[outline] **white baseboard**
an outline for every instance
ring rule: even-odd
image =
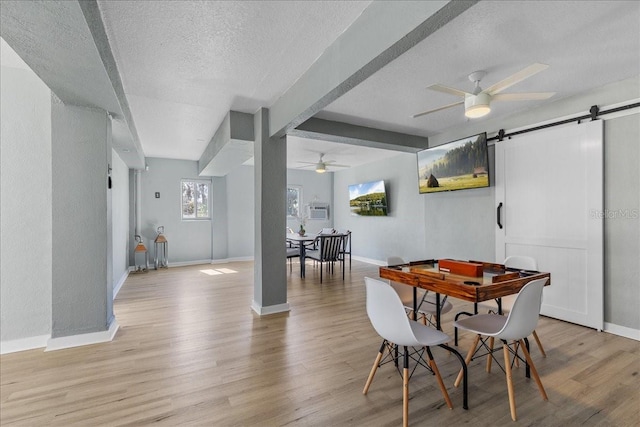
[[[259,315],[267,315],[285,312],[290,312],[290,306],[288,302],[286,303],[280,304],[264,307],[260,306],[256,301],[253,301],[251,308]]]
[[[640,341],[640,330],[626,327],[605,322],[604,327],[604,331],[612,334]]]
[[[45,352],[75,347],[112,341],[119,327],[117,320],[114,318],[108,330],[104,331],[76,335],[57,338],[50,338],[47,343]]]
[[[5,341],[0,342],[0,354],[5,354],[19,352],[29,350],[37,349],[46,347],[47,342],[50,338],[50,335],[40,335],[42,336],[37,336],[13,340]]]
[[[184,261],[182,262],[169,262],[168,267],[170,268],[177,267],[181,267],[195,265],[201,265],[213,263],[211,259],[207,259],[205,260]],[[149,263],[149,271],[154,271],[155,269],[153,263]],[[135,266],[130,266],[128,269],[129,272],[135,272]]]
[[[219,259],[211,260],[211,264],[218,264],[232,262],[251,261],[255,260],[253,256],[248,256],[246,257],[235,257],[223,259]]]
[[[113,291],[113,299],[115,299],[118,293],[122,287],[124,283],[128,277],[130,269],[129,271],[128,269],[122,276],[116,285],[114,286]]]
[[[210,264],[211,260],[209,259],[205,259],[207,260],[196,260],[192,261],[176,262],[170,262],[168,266],[169,268],[176,267],[181,267],[186,266],[197,265]],[[153,270],[153,267],[149,268]]]
[[[357,256],[353,256],[352,258],[359,261],[379,266],[387,266],[387,262],[378,260]]]

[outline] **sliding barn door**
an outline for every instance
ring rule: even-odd
[[[527,133],[496,144],[496,258],[499,262],[509,255],[530,255],[538,261],[539,270],[551,273],[551,286],[545,288],[541,314],[601,330],[603,326],[603,122],[598,120],[580,124],[576,124]]]

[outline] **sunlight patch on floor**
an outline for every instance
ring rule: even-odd
[[[230,274],[237,273],[237,271],[235,270],[230,269],[226,268],[221,268],[219,269],[212,269],[200,270],[202,273],[213,276],[214,275],[226,274]]]

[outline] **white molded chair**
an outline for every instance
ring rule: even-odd
[[[537,271],[538,269],[537,263],[534,258],[527,256],[521,256],[510,256],[505,259],[504,262],[505,267],[514,269]],[[516,295],[510,295],[502,298],[501,306],[504,314],[508,314],[514,303]],[[498,307],[496,301],[490,300],[479,305],[487,308],[494,313],[498,313]],[[535,330],[534,330],[532,334],[543,357],[546,357],[546,353],[540,340]]]
[[[494,339],[500,339],[503,344],[504,368],[508,391],[511,416],[514,422],[517,418],[510,360],[510,353],[519,358],[517,354],[518,348],[522,348],[523,353],[537,384],[543,399],[548,400],[546,393],[526,346],[524,341],[534,330],[538,321],[543,288],[547,280],[546,278],[529,281],[518,293],[508,317],[496,314],[484,314],[476,315],[455,321],[455,327],[477,334],[465,360],[467,365],[481,347],[487,350],[489,357],[487,364],[487,371],[490,371],[490,361],[493,356],[493,345]],[[463,371],[461,370],[454,384],[457,388],[462,378]],[[489,345],[483,337],[489,338]],[[509,343],[513,343],[514,348],[511,348]],[[477,347],[480,341],[481,346]]]
[[[403,361],[402,375],[403,379],[403,426],[408,426],[409,376],[409,347],[424,348],[419,354],[418,359],[411,357],[419,363],[426,362],[423,358],[423,354],[426,350],[429,361],[427,366],[435,375],[444,398],[450,410],[453,406],[429,347],[444,344],[450,340],[449,336],[442,332],[409,319],[406,314],[404,307],[397,293],[385,282],[367,277],[365,277],[366,291],[366,307],[369,318],[376,332],[384,339],[369,375],[362,393],[367,393],[376,372],[381,363],[386,348],[390,355],[394,354],[394,344],[404,348],[402,353]]]
[[[421,318],[423,323],[435,326],[435,316],[437,316],[437,307],[436,296],[429,293],[422,289],[417,289],[417,309],[416,318]],[[391,281],[390,284],[398,294],[409,315],[413,313],[413,287],[411,286]],[[446,296],[440,300],[441,311],[441,315],[449,312],[453,308],[452,304],[448,301]],[[406,264],[402,258],[395,256],[391,256],[387,258],[387,265],[391,266],[395,265]]]

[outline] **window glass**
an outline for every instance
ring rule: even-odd
[[[301,213],[300,211],[302,202],[302,187],[300,186],[291,185],[287,187],[287,199],[286,197],[287,204],[286,211],[288,217],[299,217]]]
[[[182,196],[181,201],[181,205],[182,219],[210,219],[210,202],[209,204],[210,181],[200,180],[185,180],[187,179],[181,181],[181,192]]]

